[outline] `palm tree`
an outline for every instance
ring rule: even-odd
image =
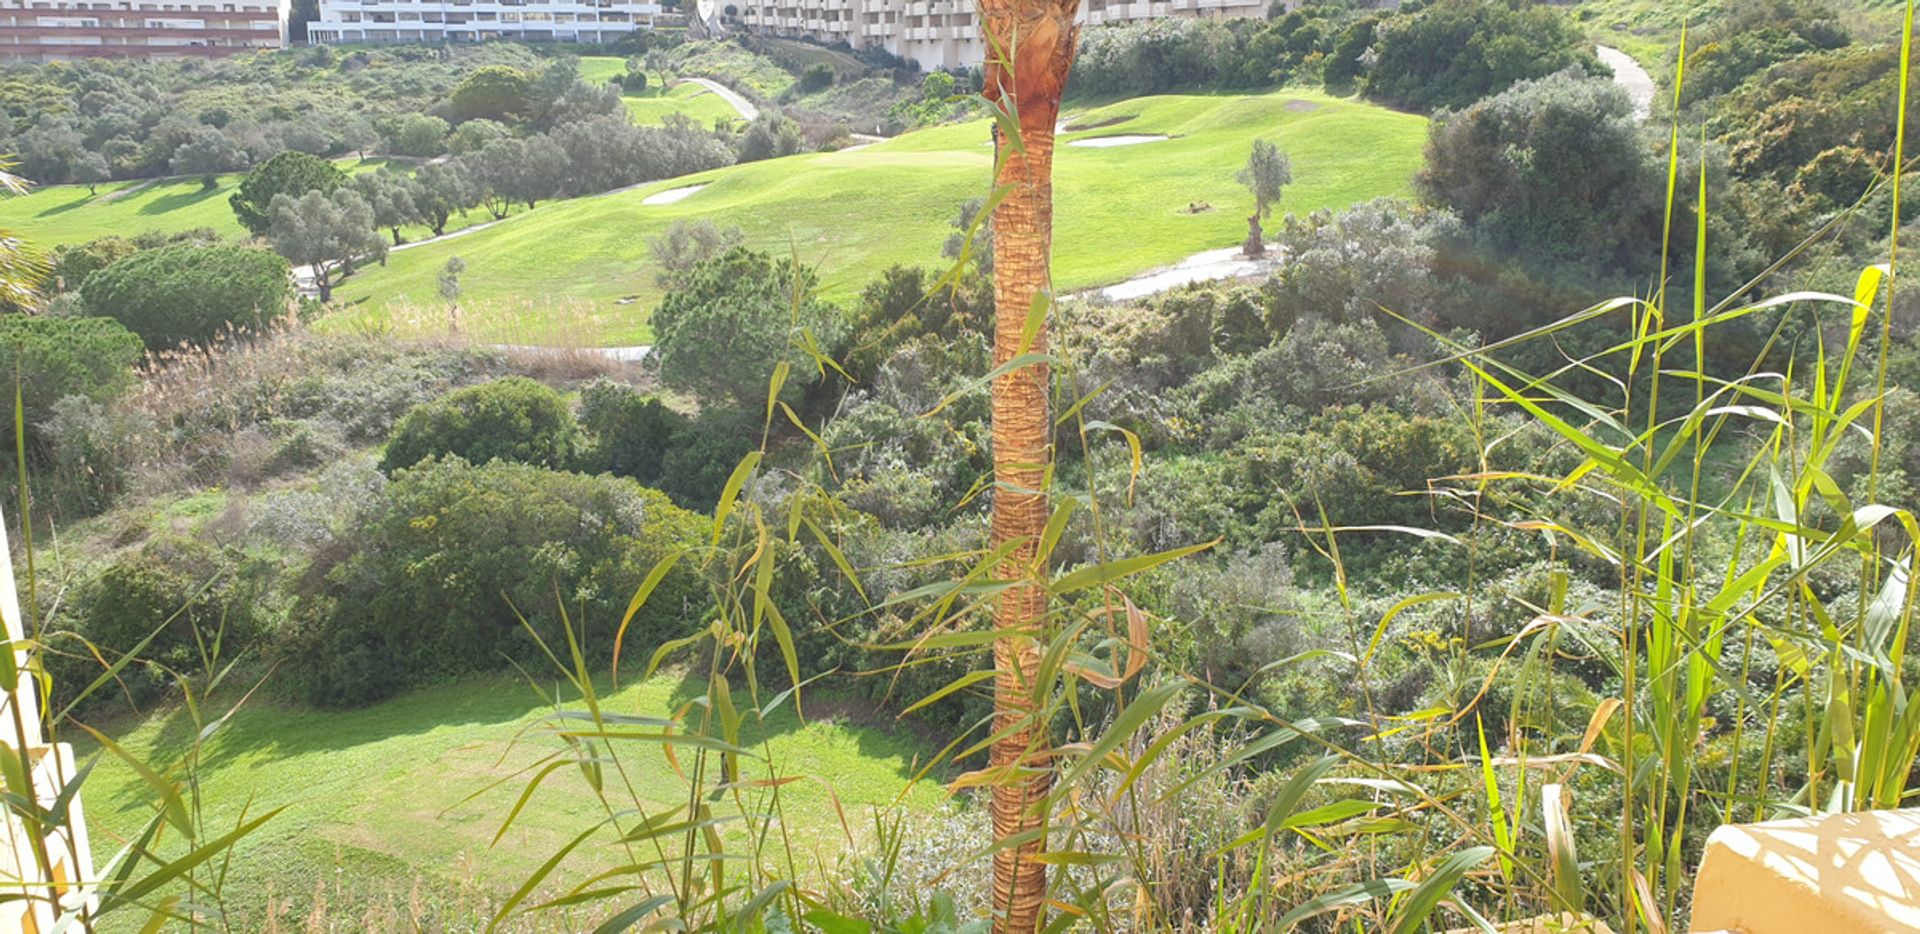
[[[1015,583],[998,597],[995,614],[995,730],[1002,735],[991,748],[990,765],[996,773],[991,808],[996,843],[1030,833],[1020,845],[997,848],[994,855],[995,930],[1000,934],[1033,934],[1044,920],[1046,866],[1032,858],[1044,851],[1046,816],[1039,806],[1051,787],[1049,738],[1037,715],[1034,679],[1040,662],[1037,635],[1046,611],[1046,592],[1039,582],[1038,545],[1050,512],[1045,485],[1052,456],[1048,366],[1037,362],[997,376],[991,390],[992,440],[995,473],[991,541],[995,547],[1014,543],[998,575]],[[1044,321],[1027,348],[1020,346],[1036,297],[1050,293],[1051,175],[1055,123],[1077,43],[1075,22],[1078,0],[980,0],[980,17],[989,46],[983,94],[1005,115],[1017,116],[1018,140],[1008,139],[1005,120],[996,126],[996,188],[1007,192],[994,209],[995,365],[1004,365],[1022,352],[1045,353],[1048,339]]]
[[[8,231],[0,230],[0,302],[20,308],[30,308],[37,304],[40,296],[39,289],[45,279],[48,269],[44,256],[30,249],[22,239]],[[30,185],[26,180],[12,173],[16,163],[10,158],[0,157],[0,196],[14,196],[26,194]]]

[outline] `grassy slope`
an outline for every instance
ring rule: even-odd
[[[233,237],[243,233],[227,201],[241,177],[224,175],[215,189],[205,190],[197,179],[158,183],[136,193],[109,201],[110,194],[144,184],[137,181],[101,185],[96,197],[83,186],[62,185],[40,188],[24,196],[0,199],[0,224],[34,245],[44,247],[82,241],[113,232],[132,234],[150,230],[180,231],[205,225]]]
[[[725,100],[698,84],[682,83],[660,93],[652,91],[642,95],[625,94],[623,101],[628,112],[637,124],[659,124],[669,114],[685,114],[702,126],[711,127],[719,120],[738,120],[740,115]]]
[[[250,798],[252,814],[285,805],[287,809],[239,846],[226,893],[242,914],[237,929],[254,929],[269,898],[292,899],[298,919],[322,879],[335,917],[353,917],[356,905],[395,896],[402,904],[417,879],[430,888],[474,881],[494,893],[510,891],[571,837],[599,818],[598,805],[576,770],[562,769],[547,781],[498,847],[487,846],[526,784],[524,778],[510,780],[467,804],[461,800],[550,750],[538,735],[515,748],[514,737],[547,712],[525,683],[502,677],[433,688],[359,711],[323,712],[258,705],[245,708],[217,735],[209,751],[202,787],[211,825],[230,825]],[[827,697],[813,694],[806,725],[797,722],[788,703],[774,719],[772,730],[748,737],[747,746],[767,735],[784,773],[829,779],[856,836],[871,826],[868,805],[890,805],[907,787],[919,745],[874,729],[839,725],[819,719]],[[118,850],[122,838],[143,826],[149,814],[145,787],[131,769],[108,756],[89,778],[84,797],[100,858]],[[782,788],[790,828],[804,848],[829,858],[845,846],[839,814],[818,783],[798,782]],[[635,785],[656,807],[684,803],[683,786],[654,747],[629,749]],[[686,700],[678,677],[664,676],[622,689],[607,702],[613,712],[663,715]],[[178,711],[111,731],[136,755],[182,743],[191,726]],[[924,782],[906,794],[909,807],[935,807],[944,792]],[[585,875],[568,873],[558,880],[568,885]]]
[[[659,298],[645,243],[677,218],[702,218],[743,227],[754,247],[785,253],[792,246],[804,261],[819,265],[828,297],[846,299],[886,266],[897,263],[935,265],[958,204],[986,193],[991,157],[985,121],[914,132],[879,145],[850,152],[811,154],[738,166],[659,183],[631,192],[549,204],[474,235],[393,255],[387,268],[366,270],[337,293],[356,307],[331,320],[333,327],[392,317],[397,308],[435,305],[438,271],[451,254],[463,257],[468,326],[481,335],[490,330],[485,304],[560,300],[593,309],[585,338],[611,344],[646,342],[645,313]],[[1116,281],[1206,249],[1232,245],[1244,236],[1247,193],[1233,180],[1253,138],[1275,139],[1293,160],[1295,182],[1288,187],[1280,209],[1295,212],[1343,206],[1377,196],[1406,194],[1421,157],[1425,119],[1309,92],[1289,90],[1257,96],[1172,95],[1121,101],[1074,116],[1088,123],[1131,115],[1126,122],[1063,136],[1056,162],[1056,283],[1066,291]],[[1074,139],[1122,133],[1165,133],[1174,140],[1100,150],[1064,145]],[[673,205],[642,205],[647,194],[693,184],[709,187]],[[1199,201],[1215,210],[1187,213]]]
[[[623,102],[636,123],[648,124],[660,122],[667,114],[678,113],[685,114],[703,126],[712,126],[716,119],[737,118],[737,114],[726,102],[697,85],[683,85],[667,88],[665,79],[657,73],[649,73],[649,86],[643,94],[623,94]],[[580,75],[583,80],[598,82],[609,81],[626,73],[626,60],[616,56],[583,56],[580,60]]]
[[[133,235],[152,230],[174,232],[209,226],[226,236],[239,238],[245,234],[234,215],[228,199],[243,178],[241,174],[221,176],[217,187],[208,191],[197,178],[159,182],[117,199],[112,194],[142,186],[144,181],[115,182],[99,186],[98,195],[90,195],[85,186],[62,185],[39,188],[24,196],[0,198],[0,227],[26,239],[29,244],[43,248],[84,241],[108,234]],[[346,159],[335,160],[344,170],[353,173],[374,170],[385,164],[385,159]]]

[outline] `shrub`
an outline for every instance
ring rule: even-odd
[[[450,102],[451,111],[457,121],[463,121],[480,118],[510,123],[525,115],[529,107],[533,81],[526,73],[504,65],[489,65],[470,72],[453,93]]]
[[[1585,78],[1571,71],[1534,81],[1521,82],[1456,114],[1444,115],[1431,126],[1426,166],[1416,181],[1430,202],[1448,207],[1500,249],[1532,258],[1585,263],[1601,268],[1637,265],[1657,256],[1664,220],[1659,167],[1653,150],[1644,144],[1626,93],[1611,82]]]
[[[37,478],[36,498],[45,497],[62,519],[96,515],[108,509],[131,482],[134,466],[152,453],[143,442],[149,441],[148,422],[136,412],[107,406],[80,395],[71,395],[57,401],[40,429],[44,434],[46,476]]]
[[[687,509],[711,511],[728,478],[741,459],[758,443],[763,425],[757,412],[715,408],[704,410],[691,426],[676,434],[673,446],[662,454],[660,489],[671,496],[674,502]]]
[[[137,706],[158,696],[172,684],[172,673],[191,674],[201,671],[205,660],[201,646],[219,643],[221,656],[229,659],[246,648],[257,634],[256,594],[233,558],[206,544],[180,537],[163,537],[147,544],[135,554],[109,566],[82,591],[76,631],[111,664],[152,637],[118,677],[118,694]],[[56,690],[78,692],[102,672],[98,661],[77,641],[54,635],[50,641],[55,653],[49,654]],[[93,695],[89,702],[105,702],[117,692],[110,686]]]
[[[294,294],[288,261],[269,251],[228,244],[180,243],[135,254],[89,276],[81,292],[90,313],[114,318],[143,339],[149,348],[159,350],[187,343],[205,343],[229,328],[256,331],[284,315]]]
[[[509,377],[455,391],[434,401],[414,406],[396,426],[381,465],[387,472],[412,466],[426,459],[450,455],[481,465],[496,459],[562,469],[571,463],[576,426],[571,410],[557,392],[526,377]]]
[[[815,372],[812,361],[796,347],[796,328],[809,330],[820,348],[832,353],[838,328],[837,311],[810,296],[817,280],[813,272],[782,259],[738,247],[698,265],[686,275],[685,286],[667,294],[653,318],[661,378],[668,385],[695,393],[707,404],[730,402],[748,410],[764,409],[770,376],[779,360],[791,365],[788,387],[797,391],[805,374]]]
[[[627,386],[607,381],[598,381],[583,390],[580,421],[592,441],[582,449],[579,464],[584,473],[606,472],[634,479],[653,487],[659,488],[665,456],[692,426],[690,419],[664,406],[658,399],[644,396]]]
[[[510,659],[538,665],[539,650],[522,625],[516,609],[556,651],[565,652],[556,606],[563,602],[584,652],[595,661],[610,659],[615,629],[635,588],[661,558],[696,541],[705,524],[658,493],[623,478],[572,474],[498,461],[478,467],[456,459],[439,459],[400,472],[379,499],[342,561],[314,571],[283,649],[284,669],[294,689],[314,703],[337,705],[369,702],[433,680],[500,668]],[[683,565],[668,576],[633,620],[624,638],[629,663],[698,623],[696,577]]]
[[[62,245],[54,251],[49,282],[56,292],[77,292],[92,274],[139,251],[140,247],[130,239],[115,235],[106,235],[83,243]]]
[[[1366,95],[1398,105],[1423,110],[1463,106],[1526,79],[1538,78],[1575,66],[1598,74],[1593,53],[1579,30],[1566,15],[1550,7],[1475,0],[1442,0],[1418,12],[1392,20],[1380,29],[1366,86]]]
[[[822,61],[805,67],[798,80],[798,87],[801,93],[812,93],[824,90],[830,87],[834,84],[836,76],[832,67]]]
[[[37,440],[41,427],[62,399],[75,395],[97,403],[108,401],[127,388],[132,380],[133,367],[142,357],[141,341],[118,322],[102,318],[59,318],[13,314],[0,316],[0,377],[18,382],[30,440]],[[0,434],[11,448],[14,440],[11,417],[0,420],[7,426]]]

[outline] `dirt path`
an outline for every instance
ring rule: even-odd
[[[1596,46],[1596,52],[1600,60],[1612,69],[1615,83],[1619,84],[1628,94],[1632,102],[1636,120],[1644,121],[1650,116],[1652,101],[1657,88],[1650,74],[1634,59],[1617,48],[1605,46]]]
[[[502,220],[492,220],[486,222],[472,225],[438,236],[412,241],[396,246],[389,246],[388,253],[401,252],[418,247],[454,239],[492,227],[502,222]],[[304,294],[317,294],[313,269],[309,264],[293,267],[297,288]]]
[[[1253,260],[1245,256],[1239,246],[1197,253],[1171,266],[1151,271],[1116,284],[1089,290],[1069,297],[1099,297],[1111,301],[1127,301],[1141,298],[1193,283],[1263,275],[1279,268],[1283,264],[1284,254],[1275,247],[1262,257]]]

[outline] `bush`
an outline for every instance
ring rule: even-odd
[[[39,429],[45,436],[38,458],[46,467],[45,476],[36,476],[36,499],[45,498],[58,518],[75,518],[96,515],[109,509],[132,481],[134,467],[151,455],[149,423],[137,413],[115,406],[110,408],[78,394],[59,399]]]
[[[1658,256],[1664,216],[1656,153],[1644,142],[1626,93],[1614,83],[1569,72],[1515,85],[1456,114],[1444,115],[1431,126],[1426,166],[1416,180],[1429,201],[1448,207],[1500,249],[1527,257],[1564,262],[1580,262],[1604,269],[1625,265],[1637,269]],[[1693,229],[1676,218],[1676,231]]]
[[[611,658],[614,632],[636,587],[662,557],[697,541],[705,522],[631,480],[606,476],[593,477],[498,461],[477,467],[453,458],[425,462],[396,475],[353,540],[353,551],[335,565],[315,568],[281,655],[292,688],[312,702],[330,705],[363,704],[433,680],[504,667],[507,659],[546,665],[515,610],[564,658],[557,604],[563,603],[585,654],[596,662]],[[699,621],[698,581],[685,564],[666,577],[624,635],[629,665],[641,665],[658,643],[683,634]]]
[[[807,66],[801,74],[798,81],[798,88],[801,93],[812,93],[824,90],[830,87],[834,84],[836,76],[832,67],[823,61]]]
[[[758,412],[717,408],[704,410],[689,427],[675,435],[673,445],[662,455],[660,489],[671,496],[674,502],[687,509],[702,511],[712,510],[728,478],[740,461],[758,442],[763,427]]]
[[[117,694],[137,706],[159,696],[173,684],[173,674],[195,674],[203,669],[202,643],[210,648],[218,641],[222,658],[231,658],[248,647],[257,633],[256,594],[240,572],[236,561],[211,546],[186,538],[166,537],[152,541],[135,554],[108,567],[81,592],[77,634],[96,647],[110,665],[152,636],[137,656],[140,661],[121,670],[117,686],[104,687],[88,701],[101,704]],[[56,690],[76,693],[101,674],[100,664],[81,643],[55,634],[50,640],[49,662]]]
[[[496,459],[559,469],[571,464],[576,426],[571,410],[557,392],[526,377],[509,377],[455,391],[434,401],[414,406],[396,426],[381,465],[388,472],[409,467],[426,459],[450,455],[481,465]]]
[[[106,235],[83,243],[63,245],[54,250],[49,283],[56,292],[77,292],[92,274],[139,251],[140,247],[130,239],[115,235]]]
[[[0,374],[9,382],[18,381],[30,441],[38,441],[41,428],[61,400],[75,395],[100,404],[112,399],[131,385],[134,365],[142,358],[141,340],[117,322],[102,318],[59,318],[13,314],[0,316]],[[7,426],[0,434],[11,448],[14,442],[11,418],[0,419]]]
[[[1590,73],[1600,73],[1587,39],[1565,14],[1548,6],[1473,0],[1442,0],[1418,12],[1392,20],[1380,28],[1365,94],[1396,105],[1423,110],[1462,107],[1523,80],[1543,77],[1576,66]]]
[[[737,247],[688,271],[684,286],[668,294],[652,318],[661,377],[665,384],[698,394],[704,404],[731,403],[749,411],[764,410],[770,377],[779,361],[787,361],[791,368],[787,388],[796,393],[807,374],[816,373],[812,360],[797,347],[796,327],[810,331],[816,344],[829,354],[834,353],[839,329],[838,311],[810,296],[817,280],[813,272],[783,259]]]
[[[579,458],[580,470],[590,473],[610,473],[636,480],[659,489],[666,455],[692,426],[691,421],[653,398],[644,396],[625,385],[600,380],[583,390],[580,421],[591,439]]]
[[[205,343],[230,328],[256,332],[285,314],[294,293],[288,261],[269,251],[228,244],[180,243],[137,253],[89,276],[81,292],[89,313],[114,318],[143,339],[149,348],[159,350],[187,343]]]
[[[453,92],[450,102],[451,111],[457,121],[487,119],[505,123],[515,122],[526,114],[530,106],[532,80],[526,73],[504,65],[490,65],[472,71]]]

